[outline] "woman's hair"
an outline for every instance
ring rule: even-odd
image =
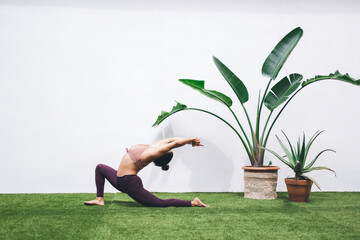
[[[173,154],[173,153],[174,152],[170,151],[168,152],[167,152],[162,156],[154,160],[154,164],[157,166],[161,167],[162,169],[162,170],[166,171],[170,168],[169,167],[168,163],[172,160]]]

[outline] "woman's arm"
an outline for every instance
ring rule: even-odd
[[[193,148],[195,146],[203,146],[200,142],[200,138],[186,138],[174,137],[176,138],[171,138],[165,139],[159,142],[158,142],[148,149],[143,153],[143,160],[148,159],[149,161],[149,159],[153,160],[162,156],[167,152],[175,148],[183,146],[187,144],[192,144]]]
[[[204,145],[200,144],[200,139],[198,138],[185,138],[178,137],[174,137],[170,138],[164,139],[159,142],[161,146],[162,145],[176,142],[175,147],[179,147],[184,145],[187,144],[192,144],[192,146],[202,146]]]

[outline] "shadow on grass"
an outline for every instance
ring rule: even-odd
[[[280,200],[286,202],[290,202],[288,196],[286,192],[281,192],[277,193],[277,198],[272,200],[268,200],[270,201],[274,201],[273,200],[277,201]],[[245,199],[244,196],[244,192],[239,192],[234,194],[238,195],[237,196]],[[251,199],[256,201],[258,200],[255,199]],[[266,201],[268,201],[267,199]]]
[[[134,201],[124,201],[116,200],[113,200],[109,201],[105,201],[106,204],[113,204],[124,207],[144,207],[144,206]]]
[[[289,201],[289,199],[287,193],[284,193],[282,192],[277,194],[277,199],[284,201],[290,202]]]
[[[242,198],[244,198],[244,192],[239,192],[235,193],[236,195]]]

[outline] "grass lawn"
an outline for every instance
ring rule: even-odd
[[[167,239],[360,239],[360,192],[352,193],[312,193],[308,203],[294,203],[289,201],[286,193],[278,193],[278,200],[251,200],[243,198],[243,193],[156,193],[159,198],[167,198],[192,199],[195,195],[212,207],[209,208],[152,208],[144,207],[122,193],[112,194],[105,194],[105,206],[85,206],[81,201],[93,199],[95,194],[0,194],[0,239]]]

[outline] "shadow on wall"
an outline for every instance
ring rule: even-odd
[[[229,191],[234,173],[234,163],[232,158],[221,150],[217,145],[207,140],[202,138],[201,141],[204,147],[193,148],[179,148],[175,150],[174,160],[170,167],[176,169],[178,164],[181,163],[186,166],[188,172],[183,176],[190,176],[190,180],[185,178],[183,182],[189,182],[190,191],[207,192],[224,192]],[[153,141],[157,141],[165,138],[174,137],[175,135],[171,125],[167,125],[156,137]],[[148,183],[151,185],[159,175],[157,169],[153,168],[150,174]],[[161,182],[166,182],[171,175],[172,174],[166,174],[161,176],[162,178]]]

